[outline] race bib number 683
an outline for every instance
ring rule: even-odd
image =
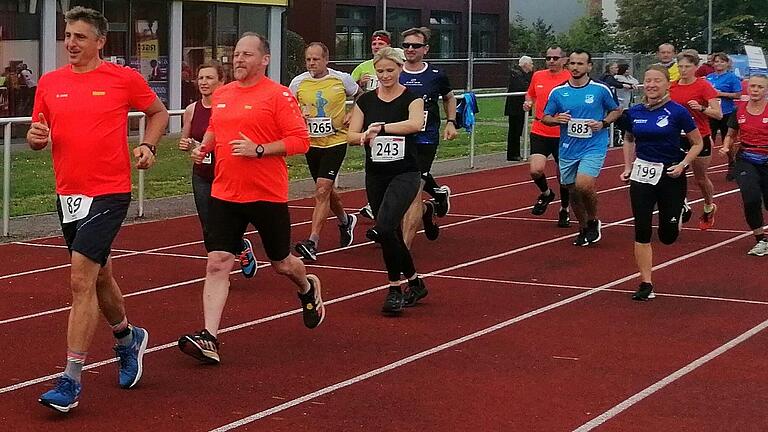
[[[593,133],[592,129],[588,125],[589,119],[570,119],[567,125],[567,132],[568,136],[576,138],[591,138]]]

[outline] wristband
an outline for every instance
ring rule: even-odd
[[[156,155],[157,153],[157,146],[152,144],[146,143],[141,143],[139,147],[144,146],[145,146],[150,150],[153,155]]]

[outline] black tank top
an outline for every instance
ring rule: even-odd
[[[197,101],[194,108],[190,132],[190,137],[201,143],[205,133],[209,125],[212,109],[204,107],[202,101]],[[212,151],[210,154],[210,163],[197,164],[193,164],[193,173],[207,180],[212,182],[214,178],[215,157]]]
[[[418,98],[415,94],[406,89],[401,95],[389,102],[385,102],[378,97],[378,91],[373,91],[363,94],[356,103],[364,114],[363,130],[367,130],[370,124],[377,122],[394,123],[404,121],[409,118],[409,105]],[[414,136],[413,134],[405,136],[405,151],[402,159],[388,162],[373,162],[372,157],[372,146],[365,145],[366,159],[366,172],[375,175],[394,175],[407,172],[419,172],[417,146]],[[384,130],[387,136],[395,135]]]

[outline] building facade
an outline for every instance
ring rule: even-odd
[[[283,16],[288,6],[288,0],[44,0],[0,0],[0,64],[4,70],[0,85],[0,116],[28,116],[31,112],[36,80],[41,74],[66,64],[67,58],[63,43],[65,22],[62,13],[74,6],[86,6],[103,12],[109,22],[109,32],[102,56],[106,60],[134,68],[147,78],[151,86],[170,109],[180,109],[197,97],[194,79],[197,66],[207,61],[218,60],[231,72],[232,53],[238,36],[245,31],[255,31],[267,36],[275,48],[272,53],[272,64],[281,65]],[[272,67],[269,72],[272,78],[280,81],[280,67]],[[23,79],[31,75],[33,80]]]
[[[469,1],[465,0],[433,0],[429,2],[415,2],[411,0],[293,0],[288,15],[288,28],[302,37],[305,42],[320,41],[328,45],[335,68],[348,70],[356,64],[371,57],[370,38],[373,31],[384,28],[393,34],[392,46],[399,46],[401,42],[400,32],[412,27],[425,26],[432,30],[428,60],[467,58],[470,50],[467,43],[470,25]],[[474,57],[494,57],[505,56],[508,50],[509,8],[507,1],[491,0],[474,0],[472,4],[471,23],[471,50]],[[458,87],[466,78],[466,62],[452,62],[441,65],[451,73],[453,85]],[[475,73],[475,87],[483,86],[488,74]]]

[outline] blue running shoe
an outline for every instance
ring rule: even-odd
[[[245,278],[252,278],[256,274],[258,266],[255,257],[253,253],[252,244],[249,239],[243,238],[243,250],[239,258],[242,273]]]
[[[63,413],[67,413],[73,408],[77,407],[79,403],[79,397],[82,389],[81,384],[70,377],[66,375],[62,375],[57,381],[55,388],[46,392],[40,396],[39,401],[43,405]]]
[[[142,376],[143,368],[143,357],[147,346],[148,338],[148,333],[145,329],[134,326],[132,327],[133,339],[133,343],[129,346],[116,345],[114,349],[117,355],[119,364],[119,384],[121,388],[128,389],[136,385]]]

